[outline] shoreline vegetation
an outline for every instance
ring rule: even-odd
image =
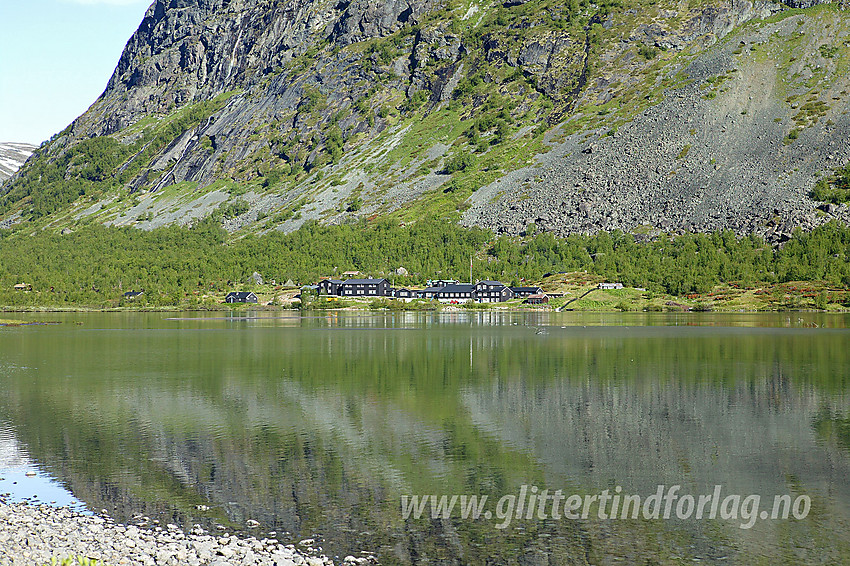
[[[172,313],[205,312],[245,313],[252,312],[278,313],[341,312],[364,313],[398,312],[551,312],[640,313],[781,313],[800,312],[834,314],[850,313],[850,307],[843,298],[838,303],[834,297],[850,296],[847,290],[830,288],[821,282],[795,282],[797,285],[746,288],[734,286],[719,287],[704,295],[695,294],[684,296],[654,295],[641,289],[625,288],[618,292],[611,290],[586,289],[584,293],[570,294],[552,299],[550,304],[530,305],[519,299],[501,303],[440,303],[436,301],[418,300],[406,303],[389,297],[337,300],[319,296],[306,306],[299,305],[298,298],[290,302],[284,293],[283,304],[228,304],[224,303],[200,306],[192,305],[156,306],[144,305],[126,305],[115,307],[96,307],[83,305],[49,306],[0,306],[0,313],[10,314],[57,313],[134,313],[153,312]],[[61,321],[40,321],[0,318],[0,327],[39,326],[61,324]]]
[[[62,507],[21,503],[7,503],[0,500],[0,563],[12,566],[66,565],[103,566],[116,566],[120,564],[168,564],[197,566],[211,564],[241,564],[247,566],[333,566],[335,561],[323,555],[312,539],[305,539],[297,545],[281,543],[271,532],[266,536],[236,536],[224,531],[217,533],[207,532],[197,524],[186,533],[174,524],[141,527],[131,524],[119,524],[106,515],[87,515]],[[339,563],[349,566],[374,563],[372,556],[357,557],[349,556]]]
[[[733,232],[668,234],[653,239],[617,232],[560,238],[530,226],[524,237],[496,236],[488,231],[432,218],[405,225],[385,219],[346,225],[322,226],[314,221],[287,235],[279,232],[232,238],[210,218],[190,228],[171,227],[148,230],[87,225],[70,234],[0,230],[0,311],[56,312],[105,311],[192,311],[246,309],[449,310],[563,310],[613,312],[751,311],[756,312],[811,310],[834,312],[850,311],[850,227],[834,221],[805,234],[799,230],[786,242],[774,246],[755,236],[738,237]],[[527,305],[516,299],[505,303],[442,305],[426,301],[314,299],[302,306],[296,297],[303,286],[353,270],[365,276],[388,278],[393,287],[422,288],[429,278],[502,281],[511,286],[540,286],[550,297],[549,305]],[[231,306],[222,303],[230,291],[254,291],[263,306]],[[624,289],[595,289],[600,282],[622,282]]]

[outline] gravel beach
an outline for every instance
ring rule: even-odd
[[[290,566],[294,565],[327,566],[334,564],[332,560],[319,554],[320,550],[309,540],[302,541],[297,549],[294,545],[285,545],[272,538],[242,538],[223,533],[219,534],[207,533],[197,525],[187,534],[175,525],[162,525],[150,529],[115,523],[108,517],[82,514],[69,509],[22,503],[7,504],[0,501],[0,565],[37,565],[50,564],[52,558],[84,557],[98,560],[110,566],[122,564],[139,565],[202,565]],[[346,557],[342,564],[365,564],[374,562],[374,558]]]

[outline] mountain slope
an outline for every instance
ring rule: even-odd
[[[35,151],[36,147],[25,143],[0,143],[0,183],[11,177],[21,166],[31,154]]]
[[[628,123],[595,129],[591,138],[573,135],[541,158],[537,167],[520,170],[474,194],[472,207],[464,221],[516,233],[532,222],[543,229],[565,232],[594,232],[603,228],[649,233],[681,229],[703,231],[730,227],[741,233],[759,233],[775,238],[787,238],[796,226],[809,229],[833,216],[849,220],[847,207],[822,206],[820,211],[807,194],[818,175],[850,162],[850,120],[847,94],[850,84],[845,64],[821,46],[846,45],[850,37],[845,14],[823,9],[768,22],[758,22],[697,57],[683,72],[686,79],[659,103]]]
[[[648,235],[662,231],[730,229],[782,239],[796,226],[811,227],[835,216],[847,220],[846,206],[823,206],[806,196],[819,177],[848,162],[848,77],[850,17],[839,4],[820,5],[801,11],[766,2],[710,1],[683,3],[517,1],[505,4],[471,1],[405,3],[244,0],[156,1],[129,42],[105,92],[88,111],[54,139],[8,184],[0,204],[0,217],[58,229],[89,221],[149,228],[216,215],[229,231],[293,230],[309,219],[338,223],[389,215],[403,222],[414,221],[425,211],[510,233],[525,231],[529,224],[561,234],[616,229]]]

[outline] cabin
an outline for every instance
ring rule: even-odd
[[[348,278],[354,278],[361,274],[359,271],[355,270],[351,271],[347,271],[342,273],[342,276]]]
[[[457,303],[473,301],[474,297],[475,285],[469,284],[451,284],[440,288],[434,294],[434,298],[443,303]]]
[[[252,292],[232,292],[227,295],[225,299],[225,303],[247,303],[258,304],[258,298],[256,294]]]
[[[431,287],[440,288],[449,285],[459,284],[459,281],[451,279],[437,279],[433,280],[429,279],[427,282],[427,287]]]
[[[382,297],[391,296],[391,286],[387,279],[384,278],[380,279],[349,279],[343,282],[339,288],[339,295],[345,297],[375,297],[380,296]]]
[[[481,303],[485,303],[504,302],[514,298],[514,294],[512,290],[501,282],[484,280],[486,281],[480,281],[474,285],[474,296],[475,300]]]
[[[317,284],[319,295],[340,295],[340,289],[344,282],[342,280],[330,279],[324,279]]]
[[[514,298],[527,298],[531,296],[543,293],[542,289],[539,287],[533,287],[520,286],[516,287],[509,287],[514,294]]]
[[[603,290],[614,290],[623,289],[623,283],[599,283],[598,289]]]
[[[392,296],[397,299],[402,301],[409,302],[418,297],[415,291],[405,288],[400,288],[398,289],[393,289]]]
[[[550,300],[549,296],[544,293],[539,293],[527,297],[525,300],[526,304],[535,305],[547,304]]]
[[[144,294],[144,291],[128,291],[123,294],[123,297],[128,300],[136,300],[136,299]]]

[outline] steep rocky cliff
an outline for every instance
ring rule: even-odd
[[[850,160],[846,62],[850,61],[850,17],[840,4],[819,5],[800,11],[765,2],[725,1],[599,4],[534,0],[499,3],[454,0],[417,2],[226,0],[156,0],[128,44],[104,93],[87,112],[51,141],[6,187],[0,206],[3,225],[27,221],[57,229],[89,220],[148,228],[171,223],[186,224],[214,213],[230,231],[293,230],[310,218],[334,223],[390,215],[406,223],[426,211],[511,233],[522,232],[531,224],[563,234],[616,228],[643,234],[728,227],[781,239],[796,226],[811,227],[831,217],[848,218],[846,206],[820,204],[807,196],[817,179]]]
[[[133,124],[141,117],[169,111],[189,103],[207,100],[226,92],[241,89],[251,89],[253,94],[270,99],[291,110],[296,108],[305,85],[321,78],[310,73],[285,73],[286,80],[270,81],[304,54],[305,71],[343,71],[345,65],[358,63],[357,53],[340,58],[324,47],[341,47],[361,41],[384,37],[431,9],[435,2],[427,1],[410,7],[406,2],[346,2],[334,3],[306,0],[285,3],[271,0],[156,1],[149,10],[137,31],[129,41],[104,95],[93,109],[74,124],[71,134],[98,135],[113,134]]]

